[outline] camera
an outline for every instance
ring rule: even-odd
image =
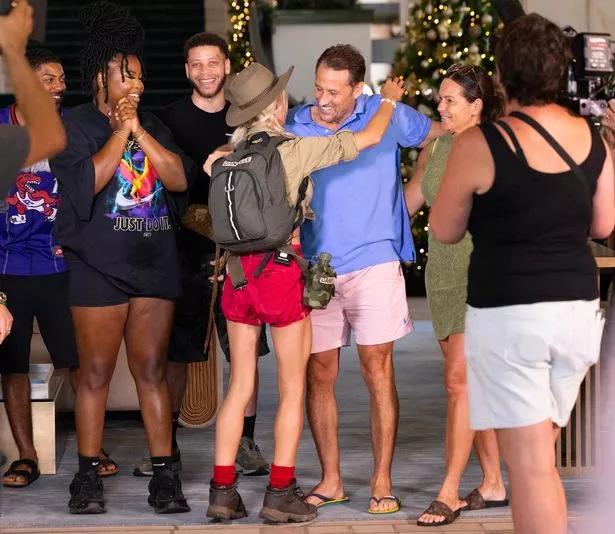
[[[613,81],[613,51],[611,47],[611,35],[604,33],[595,33],[589,32],[577,33],[572,27],[567,27],[563,30],[571,42],[573,59],[568,68],[566,86],[560,102],[573,111],[584,116],[603,116],[608,106],[608,101],[615,97],[615,92],[612,87]],[[495,0],[494,6],[505,25],[526,13],[518,0]]]
[[[0,0],[0,16],[5,15],[9,13],[12,7],[12,0]]]
[[[571,28],[565,28],[565,32],[571,39],[573,55],[573,60],[568,69],[568,74],[566,92],[563,96],[562,103],[581,115],[588,116],[603,116],[608,106],[608,101],[615,96],[611,86],[613,73],[613,53],[611,47],[611,38],[610,34],[592,33],[577,33]]]

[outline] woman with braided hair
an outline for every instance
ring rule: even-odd
[[[109,386],[123,337],[125,341],[129,366],[135,380],[155,475],[150,483],[148,503],[159,513],[188,512],[189,508],[183,495],[179,478],[171,469],[171,410],[165,375],[166,357],[175,300],[181,294],[172,222],[179,214],[175,212],[187,185],[185,166],[168,130],[154,115],[138,112],[139,101],[144,89],[141,51],[144,30],[125,8],[109,2],[98,2],[87,7],[80,14],[88,35],[81,64],[84,89],[92,98],[92,102],[72,109],[64,116],[69,146],[51,164],[65,200],[57,216],[56,231],[69,267],[69,296],[80,360],[81,374],[75,404],[79,459],[79,470],[70,486],[70,513],[105,513],[102,483],[96,471]]]

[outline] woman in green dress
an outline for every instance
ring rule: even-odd
[[[447,394],[446,449],[446,473],[438,495],[418,520],[419,526],[437,526],[452,523],[461,511],[508,505],[500,467],[499,453],[494,431],[475,433],[470,429],[464,346],[464,334],[466,306],[467,275],[472,243],[469,233],[459,244],[447,245],[437,242],[429,233],[429,257],[426,269],[426,290],[434,329],[444,356],[444,378]],[[421,152],[414,177],[405,187],[405,197],[408,210],[411,217],[426,204],[430,206],[434,200],[442,178],[455,135],[479,123],[496,119],[503,113],[503,104],[491,78],[482,68],[473,65],[455,64],[447,71],[439,90],[440,102],[438,108],[443,126],[451,135],[438,138]],[[460,481],[468,461],[473,441],[484,475],[482,484],[463,499],[459,497]]]

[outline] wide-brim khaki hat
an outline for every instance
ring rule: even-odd
[[[230,101],[231,105],[226,115],[226,123],[232,127],[238,126],[252,119],[274,102],[277,96],[285,90],[295,66],[290,67],[288,71],[279,77],[274,75],[271,71],[261,64],[253,62],[251,65],[231,78],[225,88],[225,96]]]

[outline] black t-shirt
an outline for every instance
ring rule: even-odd
[[[59,184],[63,200],[57,215],[55,232],[62,247],[105,276],[118,287],[131,295],[175,297],[181,295],[173,224],[181,214],[183,194],[170,193],[165,190],[157,172],[139,145],[133,139],[127,146],[116,172],[109,182],[98,194],[94,194],[95,174],[92,156],[98,152],[113,134],[108,119],[91,103],[71,109],[64,115],[64,123],[68,139],[67,149],[49,162]],[[167,149],[182,156],[187,175],[192,172],[192,164],[175,144],[170,132],[156,116],[149,112],[139,115],[143,128]]]
[[[225,117],[230,104],[227,102],[223,110],[215,113],[208,113],[195,106],[190,96],[187,96],[166,107],[160,112],[159,116],[171,132],[176,143],[187,156],[192,159],[198,168],[198,175],[190,187],[189,194],[189,204],[207,204],[209,188],[209,178],[205,173],[202,168],[207,158],[215,149],[228,142],[234,129],[226,124]]]
[[[226,124],[226,113],[231,104],[227,102],[223,110],[215,113],[205,112],[193,104],[191,96],[187,96],[165,107],[159,114],[160,118],[170,130],[176,143],[194,163],[198,171],[189,187],[188,196],[188,204],[208,204],[209,177],[203,170],[203,165],[208,157],[215,149],[228,142],[233,129]],[[215,243],[185,228],[177,235],[180,248],[184,249],[197,250],[204,253],[215,251]]]

